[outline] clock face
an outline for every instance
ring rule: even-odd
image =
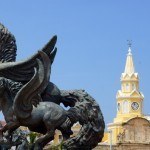
[[[131,105],[131,106],[133,110],[137,110],[139,108],[139,104],[137,102],[133,102]]]

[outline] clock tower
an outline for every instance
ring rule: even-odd
[[[118,143],[117,142],[117,138],[119,134],[124,132],[123,125],[131,119],[137,117],[144,117],[142,110],[143,110],[143,101],[144,97],[142,93],[139,90],[139,80],[138,73],[136,73],[134,65],[133,58],[131,50],[131,45],[129,45],[128,53],[127,55],[125,67],[124,71],[121,75],[121,88],[122,89],[118,90],[116,97],[117,103],[116,102],[117,108],[117,112],[116,119],[115,117],[113,123],[109,123],[108,126],[108,131],[111,132],[113,139],[111,140],[112,144]],[[108,143],[110,143],[110,136],[109,138]]]
[[[134,117],[142,117],[143,115],[142,111],[143,107],[143,101],[144,97],[142,93],[139,90],[139,80],[138,73],[135,72],[134,64],[132,55],[131,51],[131,47],[129,47],[127,56],[126,60],[125,69],[121,76],[121,90],[118,90],[116,97],[117,101],[117,115],[115,119],[114,118],[114,122],[123,122]]]

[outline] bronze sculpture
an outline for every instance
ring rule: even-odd
[[[0,62],[1,60],[0,69],[0,106],[6,121],[6,126],[3,127],[1,131],[3,133],[7,131],[7,141],[12,142],[12,135],[15,130],[21,126],[26,126],[32,131],[44,134],[43,136],[36,140],[36,141],[32,147],[32,149],[41,149],[49,142],[54,138],[55,129],[59,129],[62,133],[63,137],[63,149],[91,149],[95,147],[102,139],[105,127],[103,117],[99,106],[93,98],[87,93],[83,90],[73,90],[71,91],[59,90],[56,85],[49,81],[50,77],[51,67],[57,50],[55,46],[57,38],[55,35],[43,48],[30,58],[24,61],[19,62],[15,62],[16,58],[16,42],[14,36],[0,23]],[[71,129],[72,125],[78,121],[82,126],[77,136],[69,138],[72,133]],[[60,106],[60,102],[71,108],[67,110]]]

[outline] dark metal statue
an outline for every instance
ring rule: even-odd
[[[34,55],[30,58],[24,61],[15,62],[16,58],[16,42],[14,36],[0,23],[0,62],[1,60],[0,69],[0,107],[3,113],[4,117],[6,121],[6,125],[2,128],[1,133],[7,133],[6,140],[7,138],[6,144],[12,142],[12,136],[14,131],[21,126],[28,127],[31,131],[41,133],[44,135],[38,138],[34,144],[31,149],[41,150],[48,142],[54,139],[55,130],[57,129],[61,131],[63,136],[63,141],[62,148],[70,150],[76,149],[89,150],[95,147],[102,139],[105,127],[103,117],[99,106],[93,98],[87,93],[83,90],[74,90],[70,91],[60,90],[51,82],[49,82],[50,78],[51,66],[54,60],[55,55],[57,50],[55,47],[57,37],[55,36],[39,51]],[[71,137],[69,136],[73,133],[71,128],[75,122],[79,122],[82,126],[77,136]],[[70,106],[69,110],[65,110],[64,108],[60,106],[60,103],[63,103],[65,107]],[[0,141],[0,143],[4,143],[4,141]]]

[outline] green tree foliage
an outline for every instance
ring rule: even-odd
[[[38,133],[32,132],[30,132],[28,136],[29,136],[29,143],[32,144],[34,143],[38,135]]]

